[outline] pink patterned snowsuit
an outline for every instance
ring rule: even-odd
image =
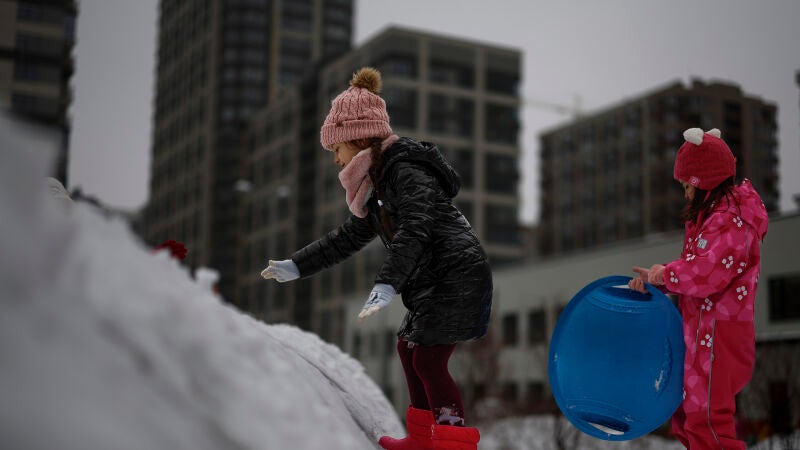
[[[754,302],[760,268],[760,244],[767,231],[768,219],[764,205],[749,181],[745,181],[733,189],[738,205],[723,198],[706,218],[700,217],[697,224],[687,223],[681,258],[666,265],[664,279],[666,290],[679,295],[679,309],[682,315],[686,350],[684,364],[684,400],[672,419],[673,431],[684,446],[692,450],[719,449],[745,449],[745,444],[737,439],[734,426],[735,396],[750,380],[755,361]]]

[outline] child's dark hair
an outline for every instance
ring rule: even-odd
[[[708,213],[722,201],[728,202],[728,205],[735,203],[738,209],[739,204],[733,193],[733,189],[740,181],[733,177],[729,177],[716,187],[709,191],[697,188],[696,187],[693,199],[687,203],[682,212],[681,216],[681,220],[685,221],[696,222],[702,212],[703,217],[708,217]]]
[[[377,196],[380,197],[381,193],[377,182],[381,174],[384,164],[383,152],[381,146],[384,139],[377,137],[366,138],[353,141],[353,144],[362,149],[371,148],[371,165],[368,173]],[[393,239],[393,233],[390,219],[382,207],[380,213],[381,225],[386,236],[391,240]]]

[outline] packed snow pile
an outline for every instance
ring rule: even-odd
[[[3,365],[0,371],[0,430],[4,448],[83,450],[92,449],[373,449],[382,434],[400,436],[405,433],[394,410],[358,362],[311,334],[289,326],[267,326],[224,304],[209,288],[208,272],[201,274],[199,283],[165,251],[154,253],[135,238],[123,222],[103,218],[88,204],[65,202],[48,192],[44,178],[52,158],[39,135],[3,117],[0,126],[0,356]]]

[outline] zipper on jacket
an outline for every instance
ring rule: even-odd
[[[710,354],[710,359],[707,392],[707,420],[709,428],[716,442],[722,450],[724,450],[715,431],[714,430],[711,421],[711,395],[712,377],[714,358],[714,348],[716,336],[715,337],[716,319],[712,319],[711,341]]]
[[[702,306],[701,308],[697,326],[696,328],[695,347],[695,351],[697,350],[697,346],[699,341],[699,335],[702,322],[702,317],[703,313]]]

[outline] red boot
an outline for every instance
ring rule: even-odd
[[[433,450],[477,450],[477,444],[481,438],[477,428],[463,427],[444,425],[435,425],[433,428],[433,433],[431,438],[434,445]]]
[[[409,406],[407,410],[406,419],[406,424],[409,436],[402,439],[396,439],[386,436],[379,438],[379,445],[386,450],[433,450],[434,447],[431,441],[432,425],[434,424],[434,417],[432,411],[417,409]]]

